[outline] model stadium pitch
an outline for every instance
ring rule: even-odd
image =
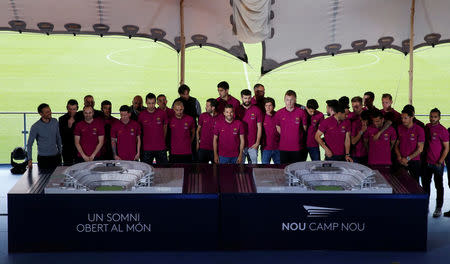
[[[164,44],[145,39],[110,36],[51,35],[10,32],[0,32],[0,81],[1,85],[0,112],[23,111],[36,112],[36,106],[43,102],[48,102],[54,112],[64,112],[67,100],[73,98],[81,103],[84,95],[89,94],[94,95],[97,109],[103,100],[108,99],[113,103],[113,113],[123,104],[130,104],[133,96],[137,94],[144,96],[149,92],[166,94],[170,104],[177,97],[178,75],[178,54]],[[307,99],[314,98],[319,102],[320,110],[325,111],[325,100],[339,97],[345,95],[351,98],[370,90],[376,93],[375,106],[381,108],[381,93],[390,93],[394,98],[394,108],[400,110],[408,102],[408,72],[409,60],[402,53],[391,50],[364,51],[359,54],[345,54],[332,57],[322,57],[289,64],[260,77],[260,70],[262,53],[260,44],[245,45],[249,60],[248,66],[225,52],[209,47],[191,47],[186,50],[186,82],[191,88],[191,95],[197,98],[204,108],[205,99],[218,97],[216,86],[219,81],[225,80],[229,82],[231,94],[239,98],[240,91],[245,88],[252,88],[255,83],[263,83],[266,88],[266,95],[276,99],[277,109],[283,106],[283,95],[286,90],[292,89],[297,92],[299,103],[306,104]],[[414,67],[414,103],[417,114],[427,114],[431,108],[438,107],[444,113],[450,113],[447,94],[450,89],[450,44],[442,44],[434,48],[428,47],[421,48],[415,52]],[[0,115],[0,163],[8,163],[10,153],[14,147],[23,145],[23,122],[22,115]],[[38,114],[28,116],[27,124],[28,128],[38,119]],[[441,122],[446,126],[450,126],[450,119],[446,116]]]
[[[313,189],[317,191],[341,191],[345,190],[343,188],[339,186],[325,185],[323,186],[314,186]]]

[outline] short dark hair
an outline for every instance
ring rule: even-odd
[[[217,108],[217,104],[218,104],[216,99],[212,98],[208,98],[206,102],[209,102],[211,107],[213,107]]]
[[[319,107],[318,102],[314,99],[309,99],[307,102],[306,106],[308,107],[306,108],[317,110]]]
[[[186,90],[187,91],[190,92],[190,90],[189,86],[185,85],[187,84],[181,84],[183,85],[179,86],[178,91],[179,94],[184,94]]]
[[[327,106],[332,107],[339,104],[338,100],[334,99],[330,99],[332,100],[327,100],[326,102]]]
[[[382,98],[387,98],[392,101],[392,95],[388,93],[384,93],[382,96]]]
[[[408,104],[404,106],[403,110],[409,110],[413,112],[414,113],[415,113],[415,109],[413,105],[409,104]],[[402,112],[403,114],[403,111]]]
[[[330,106],[332,110],[336,113],[345,113],[345,109],[342,105],[338,103],[339,104],[335,104]]]
[[[161,97],[165,97],[167,100],[167,96],[166,98],[165,94],[159,94],[156,99],[159,99]]]
[[[229,104],[227,104],[226,106],[225,104],[224,110],[228,108],[230,108],[234,110],[234,109],[233,105]]]
[[[261,86],[264,87],[262,84],[258,83],[254,85],[253,89],[255,89]]]
[[[126,105],[122,105],[119,110],[121,112],[126,112],[131,113],[131,109],[130,107]]]
[[[374,93],[370,91],[366,92],[364,94],[365,97],[367,95],[368,96],[372,99],[376,98],[375,97]]]
[[[42,113],[43,109],[49,107],[49,105],[45,103],[43,103],[39,105],[37,109],[38,113]]]
[[[356,102],[360,102],[358,103],[362,104],[363,100],[360,96],[356,96],[352,98],[351,101],[352,103]]]
[[[110,101],[109,100],[105,100],[101,102],[101,108],[103,108],[103,106],[108,105],[112,105]]]
[[[438,113],[439,118],[441,116],[441,112],[438,108],[434,108],[430,111],[430,115],[432,113]]]
[[[229,90],[229,85],[226,81],[222,81],[218,83],[217,88],[222,88],[226,90]]]
[[[297,97],[296,92],[292,90],[288,90],[287,92],[286,90],[285,96],[292,96]]]
[[[362,120],[369,120],[371,116],[370,112],[367,110],[365,110],[361,112],[360,116]]]
[[[146,101],[150,99],[155,99],[156,101],[156,97],[155,94],[151,93],[148,93],[145,98],[145,102]]]
[[[406,114],[410,117],[414,117],[414,112],[409,108],[405,109],[403,109],[402,112],[402,114]]]
[[[378,118],[376,117],[384,118],[383,113],[380,111],[379,110],[370,112],[368,110],[364,110],[366,111],[363,111],[363,113],[365,112],[370,113],[372,119],[373,118]]]
[[[251,91],[248,89],[243,89],[241,92],[241,97],[244,96],[251,96]]]
[[[73,99],[69,99],[71,100],[68,100],[67,105],[72,105],[70,106],[77,105],[78,107],[78,103],[77,100]]]
[[[349,109],[350,108],[349,105],[349,98],[347,96],[343,96],[338,100],[339,104],[341,104],[345,109]]]
[[[276,107],[275,102],[275,100],[274,99],[270,97],[266,97],[264,100],[264,105],[267,103],[272,103],[272,104],[274,108]]]

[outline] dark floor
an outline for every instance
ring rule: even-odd
[[[430,213],[428,225],[428,252],[372,252],[338,251],[238,251],[188,252],[173,251],[155,252],[107,252],[47,253],[7,254],[7,219],[6,194],[20,176],[10,175],[9,166],[0,165],[0,264],[7,263],[163,263],[167,264],[172,263],[275,263],[343,263],[347,264],[358,263],[371,263],[375,264],[390,263],[450,263],[450,218],[441,217],[436,219],[431,217],[435,204],[435,191],[433,190],[430,200]],[[450,211],[450,200],[447,195],[445,199],[443,211]],[[445,192],[449,192],[447,180],[445,175]]]

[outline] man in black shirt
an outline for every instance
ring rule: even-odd
[[[73,133],[75,126],[77,122],[81,121],[81,119],[77,119],[78,103],[75,99],[70,99],[67,103],[67,113],[60,117],[59,118],[59,129],[62,141],[62,148],[63,166],[70,166],[74,164],[75,158],[77,153],[74,142],[74,137]]]
[[[86,95],[84,98],[84,107],[91,106],[94,110],[94,114],[93,118],[95,119],[95,118],[103,116],[103,115],[102,111],[98,110],[97,111],[94,107],[95,105],[95,101],[93,96],[91,95]],[[78,111],[76,115],[76,119],[79,120],[84,120],[84,116],[83,111]]]
[[[130,106],[131,110],[131,119],[137,121],[140,112],[146,109],[147,108],[143,107],[143,99],[140,95],[136,95],[133,99],[132,101],[132,105]]]

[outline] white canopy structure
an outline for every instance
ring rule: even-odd
[[[184,68],[184,47],[197,46],[212,46],[225,51],[244,61],[248,61],[242,44],[233,33],[232,15],[233,11],[230,1],[190,0],[80,0],[76,1],[66,0],[0,0],[0,30],[12,30],[22,32],[40,32],[48,34],[96,34],[101,36],[108,35],[123,35],[131,37],[143,37],[166,43],[175,50],[182,53],[181,63]],[[184,33],[185,39],[185,46],[181,42],[181,37]]]
[[[404,53],[409,53],[409,42],[411,31],[411,8],[412,0],[277,0],[271,7],[274,15],[272,22],[272,36],[263,42],[263,55],[262,74],[266,73],[280,66],[290,62],[321,56],[349,52],[356,52],[368,49],[379,49],[392,48]],[[415,0],[414,29],[414,49],[427,45],[434,45],[450,41],[450,0]]]
[[[181,83],[184,83],[184,48],[192,46],[212,46],[223,50],[246,62],[247,57],[242,43],[263,43],[263,57],[261,75],[287,63],[317,57],[349,52],[358,52],[368,49],[382,49],[391,48],[410,55],[410,103],[412,99],[412,50],[424,46],[450,42],[450,0],[125,0],[0,0],[0,30],[12,30],[22,32],[40,32],[50,34],[75,34],[120,35],[143,37],[166,43],[175,50],[181,52]]]

